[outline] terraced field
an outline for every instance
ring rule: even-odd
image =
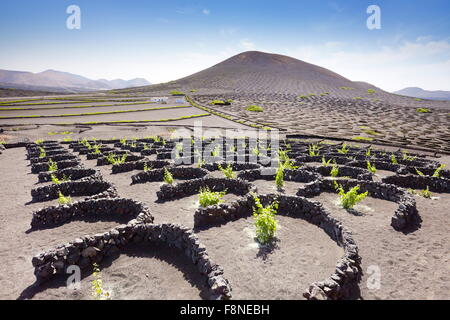
[[[114,96],[105,97],[101,96],[84,96],[70,97],[15,99],[3,99],[0,103],[0,126],[5,128],[32,125],[85,125],[137,123],[158,124],[170,123],[170,125],[192,126],[197,119],[201,119],[204,126],[209,127],[245,127],[221,117],[211,114],[206,110],[193,107],[182,98],[170,98],[167,103],[158,103],[152,102],[152,96],[138,96],[134,97]]]

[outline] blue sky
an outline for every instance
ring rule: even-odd
[[[352,80],[369,82],[389,91],[397,90],[407,86],[419,86],[429,90],[450,90],[450,2],[446,0],[413,1],[399,0],[380,1],[348,0],[323,1],[317,0],[285,0],[169,1],[130,0],[126,1],[98,0],[41,0],[37,1],[13,0],[1,0],[0,5],[0,68],[36,72],[53,69],[75,73],[94,79],[132,78],[143,77],[154,83],[173,80],[204,69],[242,51],[258,50],[289,55],[330,69]],[[66,29],[66,8],[73,3],[81,8],[81,30]],[[381,9],[381,30],[369,30],[366,26],[367,15],[366,10],[369,5],[378,5]]]

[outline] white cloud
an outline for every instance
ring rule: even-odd
[[[246,50],[254,50],[255,48],[255,43],[252,42],[247,39],[241,39],[240,42],[240,46]]]
[[[204,15],[209,15],[210,14],[210,10],[208,9],[203,9],[202,12]]]
[[[285,54],[332,70],[351,80],[368,82],[388,91],[394,91],[410,86],[418,86],[428,90],[450,90],[450,44],[447,40],[433,41],[423,37],[411,42],[404,42],[395,46],[384,46],[377,50],[365,51],[326,44],[321,46],[307,46],[299,47],[293,50],[286,50]]]

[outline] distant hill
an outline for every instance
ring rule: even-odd
[[[429,91],[422,89],[418,87],[409,87],[398,91],[393,92],[393,93],[406,96],[424,99],[437,100],[450,100],[450,91]]]
[[[13,88],[31,90],[40,90],[62,92],[71,92],[92,91],[118,89],[140,86],[150,84],[147,80],[140,78],[129,80],[116,79],[111,81],[104,79],[94,80],[74,74],[53,70],[48,70],[39,73],[5,70],[0,70],[0,86],[7,88]]]
[[[136,79],[126,80],[118,79],[112,80],[100,79],[97,81],[104,83],[104,84],[109,86],[113,89],[120,89],[124,88],[137,87],[141,86],[150,85],[150,84],[146,79],[142,78],[134,78]]]
[[[136,91],[161,91],[174,89],[187,90],[200,90],[200,92],[231,92],[259,93],[300,94],[321,93],[334,91],[345,96],[352,96],[367,93],[367,89],[381,90],[366,83],[352,81],[336,73],[322,67],[315,65],[287,56],[256,51],[249,51],[241,53],[202,71],[196,73],[184,78],[166,83],[146,87],[136,88]],[[350,90],[341,89],[345,87]]]
[[[5,88],[0,85],[0,97],[24,97],[39,96],[43,96],[58,95],[62,93],[54,92],[39,91],[31,90],[20,89],[10,88]]]

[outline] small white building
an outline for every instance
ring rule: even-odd
[[[167,97],[151,97],[150,101],[152,102],[159,103],[167,103],[169,98]]]

